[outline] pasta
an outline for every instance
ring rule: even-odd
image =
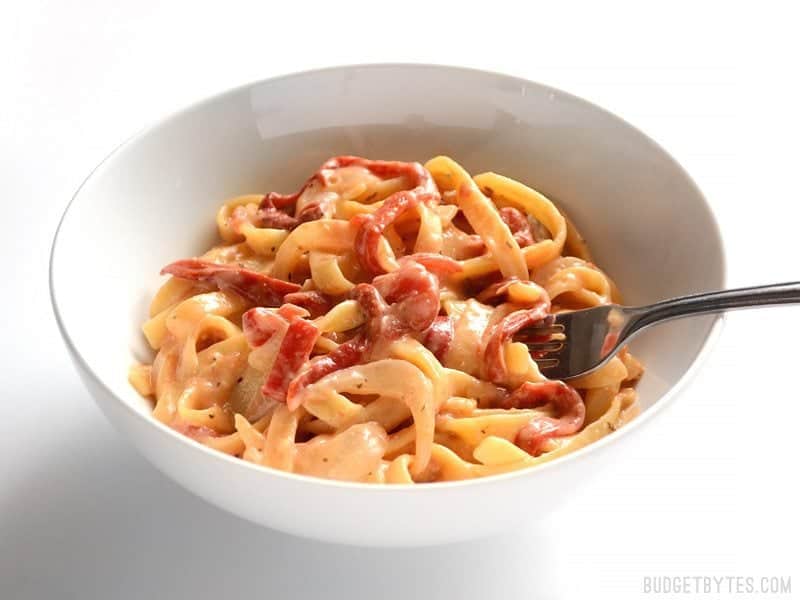
[[[200,443],[259,465],[311,476],[372,483],[408,484],[484,477],[541,464],[585,446],[617,429],[638,413],[635,386],[643,367],[625,348],[602,369],[568,383],[546,379],[524,344],[514,341],[515,334],[555,313],[619,301],[617,287],[592,261],[584,239],[549,199],[523,184],[491,172],[471,177],[458,163],[442,155],[422,164],[342,156],[330,159],[294,194],[244,195],[225,202],[216,217],[222,243],[201,256],[170,263],[161,273],[172,276],[155,295],[142,331],[155,353],[153,363],[133,366],[129,381],[143,395],[154,399],[153,417]]]

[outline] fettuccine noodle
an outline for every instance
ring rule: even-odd
[[[225,202],[217,214],[221,244],[199,257],[172,262],[161,272],[172,276],[155,295],[143,331],[155,354],[152,364],[132,367],[129,380],[142,395],[154,398],[154,417],[200,443],[259,465],[312,476],[363,482],[407,484],[483,477],[533,466],[567,454],[609,434],[638,414],[635,386],[643,367],[625,348],[602,369],[567,383],[547,379],[515,334],[554,313],[619,301],[616,286],[592,261],[583,238],[548,198],[523,184],[490,172],[472,177],[454,160],[440,155],[424,165],[344,156],[330,159],[294,194],[243,195]]]

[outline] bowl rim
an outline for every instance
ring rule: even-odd
[[[559,466],[586,461],[585,459],[639,429],[670,405],[703,366],[720,336],[725,319],[724,313],[715,314],[709,331],[695,357],[681,377],[645,411],[623,427],[598,440],[565,455],[539,465],[485,477],[420,485],[415,484],[379,485],[374,483],[341,481],[293,473],[249,462],[213,449],[183,435],[145,413],[140,412],[117,395],[88,363],[72,339],[60,310],[56,291],[54,263],[63,227],[71,208],[76,204],[84,188],[126,149],[173,120],[201,108],[255,87],[297,78],[313,77],[322,73],[367,70],[415,69],[446,72],[462,72],[536,87],[546,92],[556,94],[604,116],[635,132],[662,154],[685,179],[699,198],[711,221],[711,230],[720,248],[720,271],[722,287],[726,287],[728,280],[727,256],[724,238],[712,206],[687,170],[661,145],[635,126],[612,112],[581,97],[552,86],[502,72],[478,68],[432,63],[388,62],[384,63],[358,63],[310,69],[254,80],[216,93],[181,107],[149,123],[118,145],[95,166],[80,184],[65,208],[56,228],[49,255],[48,279],[51,304],[61,336],[77,364],[100,388],[133,415],[168,436],[211,458],[255,473],[283,478],[299,485],[312,484],[334,488],[382,493],[412,492],[416,494],[445,492],[451,489],[501,483],[545,473]]]

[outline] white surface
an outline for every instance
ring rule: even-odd
[[[59,4],[33,2],[0,18],[0,167],[3,179],[5,335],[2,350],[3,417],[0,431],[0,598],[240,597],[247,593],[279,597],[409,597],[457,598],[507,596],[638,598],[646,575],[792,575],[798,589],[797,394],[795,384],[798,308],[731,314],[718,347],[691,389],[638,442],[630,457],[608,467],[544,527],[485,542],[413,551],[375,551],[321,545],[258,529],[205,504],[165,480],[112,431],[78,381],[52,320],[46,290],[46,259],[55,223],[72,192],[105,153],[148,121],[211,92],[269,75],[329,64],[386,60],[434,61],[497,69],[552,84],[613,110],[658,140],[686,166],[715,208],[727,240],[732,285],[796,279],[796,146],[798,134],[795,34],[789,10],[745,15],[723,5],[652,6],[597,4],[595,8],[544,5],[523,11],[498,3],[454,21],[451,9],[423,18],[411,12],[354,11],[344,3],[318,17],[305,7],[255,13],[231,2],[216,11],[139,1],[124,9],[86,3],[80,12]],[[769,364],[779,376],[760,375]],[[411,40],[399,33],[413,27]]]
[[[724,286],[724,260],[718,228],[701,193],[674,160],[633,127],[582,100],[524,80],[474,70],[413,65],[331,68],[244,86],[195,105],[137,136],[104,161],[81,187],[61,223],[53,251],[51,282],[58,319],[94,396],[109,419],[153,464],[195,494],[246,519],[289,533],[332,542],[386,547],[430,545],[479,538],[515,527],[522,519],[548,519],[550,511],[581,490],[579,486],[609,463],[629,454],[637,433],[676,397],[696,370],[694,362],[718,336],[722,319],[709,317],[670,323],[639,336],[630,348],[647,367],[647,375],[637,387],[643,414],[621,431],[554,463],[489,479],[400,489],[307,479],[263,469],[198,446],[152,418],[152,403],[138,395],[127,380],[130,365],[153,356],[140,330],[146,308],[163,280],[156,275],[167,261],[205,252],[221,200],[254,190],[294,189],[330,156],[354,154],[372,157],[425,158],[443,153],[456,157],[470,172],[496,171],[530,184],[558,202],[592,243],[593,256],[615,279],[630,302],[641,304]],[[434,108],[396,100],[412,82],[420,98],[435,99]],[[281,123],[297,123],[291,136],[285,136]],[[447,119],[441,120],[442,106],[450,109]],[[314,96],[324,88],[326,99]],[[464,102],[463,89],[472,90]]]

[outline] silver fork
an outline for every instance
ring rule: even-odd
[[[537,325],[520,331],[513,340],[525,342],[543,374],[551,379],[569,379],[589,373],[601,367],[617,353],[621,346],[646,327],[676,318],[750,307],[800,303],[800,282],[793,282],[705,293],[676,298],[641,307],[628,307],[616,305],[607,305],[553,315]]]

